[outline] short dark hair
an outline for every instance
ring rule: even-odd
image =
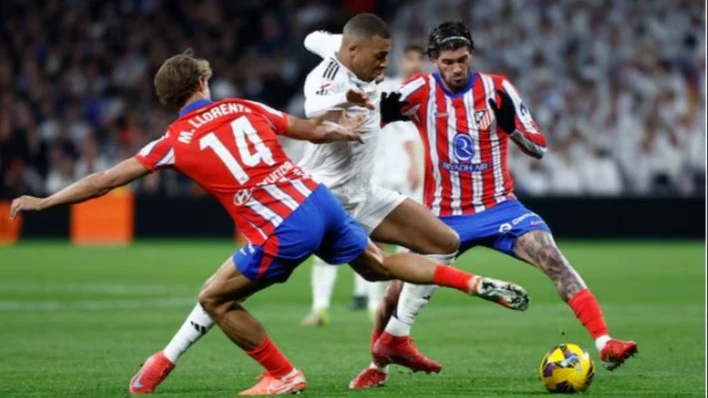
[[[416,52],[423,56],[426,54],[426,53],[422,46],[421,46],[417,44],[408,44],[404,49],[403,54],[406,54],[410,52]]]
[[[390,39],[391,37],[388,27],[385,21],[376,15],[369,13],[361,13],[363,14],[358,14],[348,20],[344,26],[343,31],[344,35],[352,35],[367,38],[373,38],[375,35],[385,39]]]
[[[432,58],[437,58],[441,51],[446,50],[456,50],[465,46],[469,47],[470,51],[474,51],[474,43],[472,39],[471,34],[467,26],[460,20],[455,22],[444,22],[433,29],[428,36],[428,41],[427,54]]]

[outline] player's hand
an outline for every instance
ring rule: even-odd
[[[346,112],[342,112],[337,123],[346,130],[345,134],[348,141],[355,141],[363,143],[361,135],[363,131],[363,126],[368,119],[365,115],[359,115],[352,117],[347,116]]]
[[[375,107],[369,100],[367,96],[363,91],[356,89],[349,89],[346,94],[346,98],[349,103],[355,105],[364,107],[371,110],[375,110]]]
[[[25,195],[20,197],[13,200],[11,204],[10,213],[10,218],[15,219],[20,212],[25,211],[37,211],[42,210],[42,200],[43,199],[31,196]]]
[[[408,116],[402,114],[402,110],[404,106],[408,105],[408,101],[401,101],[401,94],[398,92],[384,93],[381,94],[380,107],[381,120],[384,125],[385,124],[396,121],[403,121],[410,120]]]
[[[494,113],[499,128],[505,133],[510,134],[514,132],[516,128],[516,113],[514,104],[510,96],[504,90],[496,90],[501,100],[499,107],[494,98],[489,98],[488,102]]]

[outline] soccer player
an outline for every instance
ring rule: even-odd
[[[460,235],[460,254],[476,246],[488,247],[528,263],[545,273],[555,285],[562,300],[566,302],[594,340],[606,369],[613,370],[637,352],[637,343],[611,338],[600,305],[585,283],[556,245],[549,227],[541,217],[524,207],[513,195],[514,186],[507,165],[509,139],[531,157],[540,159],[546,151],[546,141],[516,89],[505,76],[482,73],[471,68],[474,46],[468,27],[459,22],[445,22],[433,29],[428,38],[428,55],[438,72],[412,78],[395,93],[381,98],[382,121],[409,120],[416,125],[426,148],[424,188],[424,204]],[[374,333],[386,338],[391,322],[406,324],[406,335],[417,315],[423,308],[437,287],[405,284],[399,294],[400,282],[393,282],[380,308],[380,318],[390,318],[388,326],[377,324]],[[387,357],[386,347],[377,342],[371,346],[373,363],[349,383],[351,388],[367,388],[383,385],[387,378],[387,364],[396,362]],[[415,300],[396,299],[408,295],[419,298]]]
[[[403,279],[413,283],[437,283],[475,296],[485,279],[433,261],[424,257],[408,253],[386,256],[369,240],[364,231],[345,211],[328,189],[315,181],[289,160],[277,141],[276,134],[323,143],[359,140],[360,117],[341,118],[343,125],[320,120],[303,121],[255,102],[232,98],[212,103],[208,83],[211,73],[208,62],[187,52],[172,57],[164,62],[155,77],[156,91],[162,103],[179,110],[179,118],[169,126],[165,135],[145,146],[135,157],[125,160],[107,171],[93,174],[47,198],[25,196],[15,199],[11,205],[11,217],[22,211],[41,210],[63,204],[76,203],[97,197],[159,169],[170,168],[180,171],[202,186],[220,201],[249,242],[226,261],[206,283],[199,296],[201,306],[231,340],[265,368],[266,372],[256,385],[240,395],[271,395],[302,391],[306,385],[303,372],[295,368],[268,337],[263,327],[241,304],[245,298],[275,283],[285,282],[294,269],[311,255],[316,254],[335,264],[348,263],[367,280]],[[131,384],[138,390],[147,375],[140,372]],[[520,292],[518,299],[527,299]]]
[[[305,84],[305,110],[308,117],[325,118],[337,117],[344,111],[351,117],[364,116],[368,118],[362,126],[361,143],[338,142],[310,146],[300,164],[314,179],[330,189],[346,210],[375,241],[400,245],[424,255],[434,264],[450,264],[454,258],[459,242],[457,234],[421,205],[395,192],[372,186],[373,161],[380,132],[380,116],[376,105],[380,97],[375,79],[387,68],[387,57],[391,47],[390,34],[384,21],[372,14],[357,14],[345,24],[341,44],[335,56],[327,58],[308,75]],[[147,360],[131,382],[131,391],[135,393],[150,393],[164,380],[187,349],[209,331],[214,324],[208,312],[198,303],[168,345]],[[490,278],[477,277],[472,294],[511,309],[522,311],[528,307],[528,296],[520,286]],[[386,343],[390,356],[413,367],[427,369],[435,364],[418,352],[408,336],[389,339]],[[341,258],[325,258],[331,264],[343,263]],[[141,381],[139,387],[133,382],[137,379]]]
[[[374,184],[412,198],[420,179],[420,174],[415,145],[419,140],[416,129],[412,124],[404,122],[390,123],[383,129],[374,159],[375,165],[372,176]],[[313,302],[311,311],[301,323],[305,326],[323,326],[329,322],[329,307],[338,269],[315,257],[313,264],[311,277]],[[383,91],[394,91],[405,81],[414,75],[423,71],[424,61],[424,51],[420,46],[407,46],[399,63],[401,77],[382,80],[378,88]],[[324,31],[317,31],[309,34],[304,41],[307,49],[325,59],[334,56],[341,45],[342,35],[333,35]],[[357,296],[362,296],[372,318],[382,298],[385,284],[381,282],[367,282],[355,274],[355,304]],[[397,250],[407,250],[399,246]]]

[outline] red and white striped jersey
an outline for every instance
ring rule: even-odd
[[[424,202],[437,216],[448,216],[479,213],[513,197],[514,186],[507,163],[509,136],[498,128],[493,111],[488,104],[488,99],[494,98],[498,105],[501,101],[495,90],[501,89],[509,94],[516,108],[516,127],[524,137],[537,145],[545,147],[546,142],[515,88],[504,76],[472,72],[468,86],[458,93],[451,93],[446,89],[438,73],[413,76],[398,89],[407,104],[403,111],[417,127],[425,147],[425,163]]]
[[[174,168],[191,178],[218,199],[232,217],[239,231],[253,244],[262,244],[278,225],[294,211],[312,192],[318,185],[287,157],[277,140],[276,134],[284,134],[288,126],[287,115],[260,103],[238,99],[228,99],[216,102],[201,100],[190,103],[180,114],[180,118],[169,126],[165,135],[146,146],[134,157],[151,171],[161,168]]]

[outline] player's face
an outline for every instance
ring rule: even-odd
[[[458,91],[464,88],[467,84],[469,80],[472,60],[472,55],[467,47],[463,47],[455,50],[447,50],[441,51],[438,57],[433,60],[445,83],[451,91]]]
[[[412,50],[405,53],[401,59],[399,67],[401,73],[406,79],[412,76],[417,73],[422,73],[424,69],[424,57],[422,53],[416,50]]]
[[[369,40],[361,40],[351,49],[353,66],[355,70],[351,70],[361,79],[367,81],[372,81],[378,76],[382,74],[388,66],[388,55],[391,49],[391,40],[383,38],[379,36],[375,36]]]

